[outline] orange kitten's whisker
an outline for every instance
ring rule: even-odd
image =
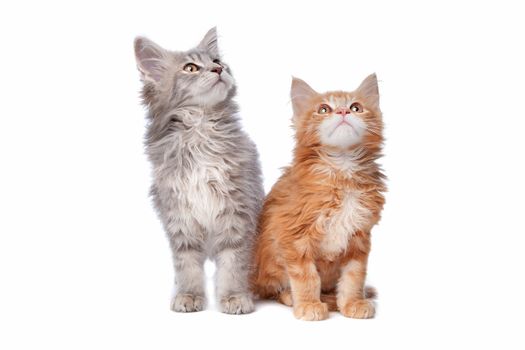
[[[377,130],[367,129],[367,131],[375,135],[380,136],[381,136],[380,133],[381,132]]]

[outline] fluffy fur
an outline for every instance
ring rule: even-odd
[[[372,298],[375,294],[373,288],[364,288],[368,256],[370,251],[370,231],[379,220],[384,201],[384,177],[376,161],[381,155],[383,126],[376,78],[375,74],[365,79],[359,88],[353,92],[338,91],[319,94],[301,80],[293,79],[291,94],[294,112],[293,120],[296,131],[296,146],[292,165],[286,169],[265,200],[260,220],[254,258],[255,270],[251,280],[254,292],[263,298],[272,298],[293,307],[295,317],[306,320],[321,320],[327,318],[329,310],[338,310],[347,317],[364,318],[374,317],[375,308]]]
[[[249,258],[263,195],[261,175],[257,152],[255,146],[241,128],[237,115],[238,108],[233,99],[236,89],[230,69],[221,59],[218,53],[216,31],[212,28],[197,47],[185,52],[172,52],[165,50],[148,39],[140,37],[135,40],[135,52],[138,66],[144,86],[142,94],[144,103],[148,110],[148,126],[145,140],[146,152],[153,166],[153,181],[151,192],[155,207],[167,233],[173,254],[176,294],[172,301],[172,310],[180,312],[201,311],[205,306],[205,296],[203,264],[208,256],[216,261],[216,292],[221,310],[226,313],[238,314],[251,312],[254,307],[248,288],[248,274]]]

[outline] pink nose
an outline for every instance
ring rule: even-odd
[[[221,74],[223,69],[221,68],[223,67],[215,67],[211,69],[211,71],[216,73],[220,75]]]
[[[340,107],[336,109],[335,113],[344,116],[347,114],[350,114],[351,110],[348,108],[344,107]]]

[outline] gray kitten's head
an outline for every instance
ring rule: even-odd
[[[143,96],[146,104],[153,109],[164,107],[172,108],[186,106],[197,106],[207,108],[211,108],[231,98],[235,92],[234,80],[228,66],[222,61],[218,50],[216,28],[211,28],[196,48],[181,52],[173,52],[164,49],[147,38],[137,37],[134,43],[137,66],[141,74],[141,78],[144,84]]]

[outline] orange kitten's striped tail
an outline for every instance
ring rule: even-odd
[[[337,302],[337,298],[335,294],[321,294],[321,301],[328,304],[329,311],[338,311]],[[365,298],[368,299],[373,299],[377,298],[377,290],[373,287],[369,286],[365,286]]]
[[[371,286],[365,286],[365,298],[368,299],[376,299],[378,295],[376,288],[375,288]]]

